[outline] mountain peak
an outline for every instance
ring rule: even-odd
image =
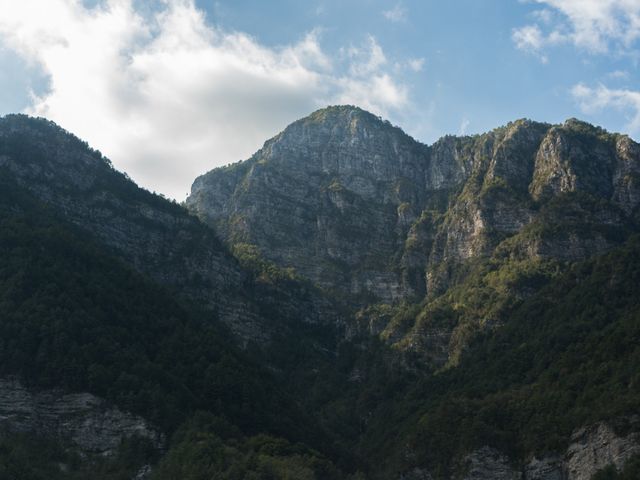
[[[255,244],[268,259],[282,266],[295,268],[298,273],[322,286],[333,286],[356,295],[371,294],[387,303],[429,291],[436,292],[450,280],[438,268],[445,260],[452,264],[491,253],[501,239],[513,236],[540,216],[532,202],[542,202],[577,191],[611,202],[628,213],[638,206],[638,190],[634,181],[639,156],[630,147],[619,155],[604,130],[573,119],[556,126],[521,118],[481,135],[470,137],[445,137],[428,148],[388,122],[355,106],[329,106],[291,124],[246,162],[203,175],[195,181],[186,205],[206,222],[216,227],[227,240]],[[571,256],[576,259],[593,249],[588,239],[569,253],[561,247],[539,247],[540,255]],[[424,211],[439,221],[421,221]],[[613,245],[602,239],[597,248]]]
[[[2,146],[3,150],[20,150],[23,154],[26,149],[31,150],[30,155],[24,156],[25,163],[22,167],[27,167],[26,162],[33,165],[38,164],[40,168],[50,169],[59,172],[61,167],[67,167],[74,171],[80,168],[99,169],[112,169],[112,163],[101,152],[90,147],[87,143],[54,122],[45,118],[31,116],[23,114],[8,114],[0,118],[0,137],[3,141]]]
[[[303,121],[324,122],[338,121],[341,119],[356,120],[389,124],[389,122],[374,114],[359,107],[352,105],[331,105],[315,111],[306,117],[302,119]]]
[[[388,120],[353,105],[337,105],[322,108],[299,120],[294,122],[287,127],[278,135],[266,143],[267,146],[272,142],[280,142],[284,141],[296,143],[301,142],[307,143],[316,139],[330,140],[334,143],[360,148],[365,144],[370,142],[375,138],[386,141],[405,141],[416,142],[399,127],[392,125]]]

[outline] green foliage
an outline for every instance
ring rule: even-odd
[[[88,194],[105,190],[109,190],[117,195],[124,201],[146,203],[163,212],[187,214],[184,208],[173,202],[139,187],[125,174],[114,169],[110,161],[98,151],[90,148],[88,144],[50,121],[43,118],[34,119],[25,115],[8,115],[0,118],[0,128],[10,133],[1,137],[0,146],[0,156],[6,156],[19,164],[38,164],[38,172],[47,176],[47,181],[59,181],[55,188],[77,194]],[[93,173],[93,182],[83,191],[74,191],[68,178],[64,178],[64,172],[56,172],[56,163],[69,166],[71,172],[76,167],[71,167],[75,161],[82,169]],[[59,173],[66,182],[56,178]]]
[[[241,420],[247,412],[264,412],[260,399],[265,395],[262,383],[231,347],[223,341],[219,328],[213,324],[200,322],[178,304],[164,291],[138,275],[116,259],[105,256],[89,242],[77,238],[55,225],[37,225],[26,219],[4,217],[0,222],[0,373],[19,374],[29,381],[42,386],[63,386],[72,390],[85,389],[114,401],[125,409],[144,413],[147,418],[166,427],[178,424],[185,409],[196,407],[218,409],[224,405],[231,415]]]
[[[562,451],[567,445],[570,433],[577,428],[596,421],[620,418],[635,413],[640,405],[640,304],[640,238],[634,237],[623,248],[595,260],[578,264],[527,299],[505,310],[505,326],[477,338],[462,356],[458,366],[426,379],[397,405],[416,405],[420,413],[408,413],[407,430],[412,431],[410,443],[418,458],[425,459],[439,471],[446,472],[451,468],[450,461],[457,455],[487,444],[520,458],[533,452]]]
[[[141,466],[156,461],[159,454],[143,439],[133,438],[125,440],[119,447],[115,455],[107,458],[99,457],[93,458],[89,461],[63,447],[59,441],[41,436],[22,434],[9,434],[0,437],[0,478],[10,480],[83,480],[87,478],[98,480],[129,480],[135,477]]]
[[[19,375],[26,384],[37,388],[60,387],[72,391],[87,391],[110,400],[121,408],[139,414],[170,434],[197,410],[206,411],[225,419],[246,435],[268,434],[272,438],[285,437],[294,441],[306,441],[326,447],[326,440],[309,413],[302,410],[292,399],[292,393],[306,388],[312,380],[310,364],[320,366],[329,358],[322,345],[333,340],[331,330],[326,328],[277,317],[283,303],[291,302],[285,292],[271,286],[248,285],[256,299],[265,296],[261,312],[283,325],[273,340],[274,352],[270,357],[270,369],[260,366],[265,357],[254,350],[240,351],[230,339],[230,333],[209,313],[200,312],[176,300],[174,295],[135,271],[122,260],[111,255],[87,233],[58,219],[0,174],[0,307],[0,375]],[[302,473],[317,461],[292,455],[288,458],[264,459],[265,469],[283,474],[289,468]],[[291,290],[299,301],[305,301],[304,286]],[[12,453],[10,465],[21,458],[18,450]],[[120,478],[115,470],[104,478]],[[281,374],[274,366],[285,366],[287,370]],[[26,443],[25,456],[32,446]]]
[[[393,336],[407,332],[413,324],[420,311],[420,305],[406,303],[402,303],[394,308],[389,320],[387,326],[380,336],[385,339],[389,339]]]
[[[240,264],[254,275],[257,281],[272,284],[284,281],[300,281],[293,268],[283,268],[279,267],[274,263],[265,259],[255,245],[240,242],[232,244],[232,254],[239,260]]]
[[[168,292],[137,273],[122,261],[109,255],[84,232],[57,221],[9,182],[2,182],[0,204],[0,375],[19,375],[29,384],[41,387],[61,387],[74,391],[88,391],[112,401],[124,409],[138,413],[170,432],[196,409],[207,410],[226,417],[248,431],[284,432],[294,435],[303,430],[304,421],[287,416],[297,410],[279,389],[271,374],[251,360],[228,340],[230,334],[209,316],[186,308]]]
[[[586,142],[588,146],[592,146],[597,142],[613,144],[619,135],[610,133],[606,130],[600,127],[592,125],[588,123],[574,118],[566,120],[565,124],[561,127],[564,132],[571,135],[576,139]]]
[[[222,480],[306,480],[339,479],[343,477],[329,461],[316,452],[301,444],[293,444],[286,440],[266,435],[246,437],[225,421],[207,414],[198,414],[176,433],[173,443],[173,447],[163,459],[152,476],[152,480],[168,480],[172,479],[191,480],[206,480],[214,478]]]
[[[434,374],[403,357],[404,368],[395,368],[387,347],[367,345],[348,354],[346,346],[341,353],[346,370],[358,372],[357,390],[341,386],[341,399],[323,406],[325,418],[342,418],[353,413],[347,405],[355,405],[368,412],[366,429],[359,434],[343,437],[353,439],[362,470],[374,458],[377,466],[370,478],[390,478],[416,466],[427,466],[435,478],[446,478],[457,468],[456,459],[483,445],[490,445],[522,461],[530,455],[564,451],[574,430],[597,421],[617,422],[634,414],[640,406],[640,238],[632,237],[623,247],[601,257],[570,266],[551,261],[514,259],[499,257],[475,263],[465,275],[465,280],[438,298],[420,307],[416,316],[414,306],[391,307],[379,304],[364,311],[362,321],[380,318],[403,332],[415,316],[416,328],[455,328],[452,342],[463,338],[456,363]],[[373,355],[372,361],[365,361],[364,350]]]

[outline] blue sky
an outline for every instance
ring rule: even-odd
[[[637,71],[640,42],[640,0],[450,0],[446,1],[323,0],[217,1],[207,0],[0,0],[0,114],[22,112],[49,117],[102,151],[144,187],[182,200],[195,176],[214,167],[246,158],[290,122],[327,104],[352,103],[384,116],[419,140],[430,144],[441,135],[480,133],[521,117],[556,123],[575,116],[640,139],[640,88]]]

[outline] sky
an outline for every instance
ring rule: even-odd
[[[354,104],[386,118],[421,142],[431,143],[444,134],[464,135],[484,132],[519,118],[558,123],[574,116],[640,140],[640,0],[227,0],[0,0],[0,115],[19,112],[49,118],[101,151],[141,186],[182,202],[195,177],[213,168],[247,158],[291,122],[327,105]]]

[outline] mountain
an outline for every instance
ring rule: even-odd
[[[34,468],[14,457],[23,450],[42,449],[52,454],[42,478],[66,477],[57,464],[69,469],[87,455],[95,460],[118,453],[115,466],[103,466],[106,470],[139,468],[166,448],[166,439],[199,410],[226,421],[235,442],[258,433],[276,435],[263,440],[288,443],[280,435],[295,441],[324,442],[323,436],[314,431],[313,419],[298,407],[283,379],[294,380],[310,360],[319,366],[335,347],[338,311],[311,286],[293,281],[272,268],[268,273],[246,270],[210,230],[180,206],[141,189],[86,144],[49,121],[16,115],[0,118],[0,284],[2,288],[0,333],[0,421],[10,436],[0,448],[0,458],[9,450],[9,457],[0,462],[0,477],[22,469],[40,479]],[[131,436],[154,439],[151,445],[140,449],[136,442],[119,453],[117,447]],[[297,355],[298,362],[290,367],[280,361],[284,355]],[[35,433],[54,442],[44,445],[28,436]],[[73,478],[86,478],[88,465]],[[282,344],[296,338],[296,345]]]
[[[304,277],[357,309],[348,327],[349,336],[379,337],[408,370],[417,372],[414,379],[435,378],[446,386],[445,405],[465,404],[446,425],[437,419],[447,415],[434,407],[435,387],[401,387],[402,393],[389,402],[389,390],[370,406],[372,420],[361,442],[391,436],[425,423],[412,412],[398,407],[407,403],[435,422],[423,435],[441,440],[430,444],[431,453],[442,452],[439,478],[449,478],[461,465],[449,462],[469,456],[470,446],[448,445],[447,435],[459,442],[466,435],[450,432],[453,425],[466,425],[477,408],[508,409],[509,398],[500,367],[477,371],[478,385],[502,385],[469,405],[466,392],[452,396],[447,378],[470,371],[487,360],[480,353],[500,335],[519,330],[491,353],[493,362],[513,355],[527,368],[546,352],[546,339],[525,359],[507,349],[518,339],[537,336],[537,320],[526,315],[527,307],[537,304],[539,315],[558,316],[557,334],[575,349],[570,356],[574,364],[588,363],[589,350],[577,348],[581,338],[569,313],[556,313],[545,297],[560,287],[574,267],[632,241],[638,230],[640,194],[640,146],[625,135],[612,134],[572,118],[560,126],[519,120],[480,136],[445,137],[428,147],[417,142],[387,122],[354,106],[338,106],[320,110],[286,128],[246,161],[215,169],[195,180],[185,206],[220,233],[228,245],[254,248],[265,258]],[[567,421],[559,443],[550,447],[537,440],[504,458],[524,458],[549,448],[558,453],[585,422],[622,417],[606,413],[595,405],[595,396],[585,409],[601,414]],[[502,433],[494,432],[494,417],[480,421],[486,426],[472,434],[471,444],[492,431],[484,444],[496,444],[499,436],[507,433],[503,451],[520,443],[517,433],[530,427],[507,425]],[[533,388],[561,361],[555,351],[539,371],[525,373],[520,392]],[[601,323],[581,324],[585,334],[598,336],[621,320],[616,312]],[[365,458],[381,458],[395,450],[391,444],[383,441],[384,447],[365,448]],[[557,296],[555,303],[578,309],[578,295]],[[601,303],[608,308],[615,296],[631,300],[636,294],[615,290]],[[635,338],[636,313],[629,312],[630,322],[621,328]],[[564,413],[552,408],[547,429]],[[458,387],[478,393],[469,377]],[[604,282],[584,295],[590,296],[609,287]],[[553,475],[564,475],[568,467],[559,463]],[[630,400],[626,415],[637,411],[636,400]],[[355,368],[354,378],[367,377],[367,373]],[[585,315],[597,310],[596,303],[589,303]],[[354,393],[356,404],[368,395]],[[405,412],[389,421],[389,412]],[[430,456],[421,448],[416,459]],[[560,384],[549,388],[560,395]],[[634,282],[629,272],[623,281]],[[558,333],[565,327],[572,333]]]
[[[337,107],[319,111],[293,124],[267,143],[248,161],[215,170],[196,179],[186,203],[189,208],[233,243],[246,243],[257,246],[264,256],[280,265],[294,268],[297,273],[326,288],[364,295],[372,293],[389,300],[400,298],[408,294],[409,285],[403,284],[388,260],[398,254],[414,215],[413,210],[427,203],[424,186],[428,174],[425,162],[426,148],[396,128],[369,113],[351,107]],[[438,178],[450,175],[437,171]]]
[[[609,250],[637,230],[640,195],[640,146],[626,136],[613,134],[573,119],[556,126],[521,119],[488,133],[471,137],[446,137],[429,146],[418,143],[394,126],[356,107],[342,106],[326,108],[290,125],[247,161],[214,170],[196,179],[186,205],[195,214],[218,230],[229,245],[254,245],[264,257],[361,306],[433,300],[474,276],[468,275],[484,258],[503,263],[534,262],[528,268],[549,271]],[[426,327],[432,332],[415,333],[426,328],[420,319],[393,319],[387,307],[361,316],[374,333],[382,333],[390,342],[424,352],[440,364],[458,355],[454,328]],[[490,315],[483,314],[483,321],[492,320]]]
[[[0,478],[69,479],[288,479],[573,480],[638,478],[640,461],[640,316],[639,147],[630,139],[572,119],[559,126],[520,120],[480,136],[443,138],[431,146],[422,145],[383,120],[354,106],[325,108],[289,126],[247,161],[214,170],[197,179],[184,207],[139,188],[97,151],[51,122],[15,114],[0,119]]]
[[[242,340],[263,343],[273,334],[271,320],[266,318],[256,303],[251,279],[211,229],[207,228],[178,205],[137,187],[126,175],[114,170],[107,159],[84,143],[50,122],[19,116],[8,116],[0,120],[0,165],[16,182],[63,219],[88,230],[112,252],[131,264],[134,268],[220,319]],[[292,312],[286,313],[284,308],[279,312],[282,316],[313,323],[323,320],[334,321],[335,313],[322,310],[321,300],[315,305],[305,305],[302,309],[290,304]]]
[[[448,287],[453,266],[494,251],[501,242],[528,227],[549,221],[544,215],[570,229],[552,238],[543,234],[511,246],[515,253],[524,249],[533,256],[573,260],[604,250],[617,242],[606,232],[579,233],[576,222],[623,231],[633,219],[640,198],[639,173],[640,149],[628,137],[610,134],[573,119],[556,126],[520,120],[481,136],[459,138],[445,137],[431,146],[421,144],[388,123],[356,107],[343,106],[326,108],[290,125],[248,160],[214,170],[196,179],[186,203],[189,209],[218,230],[228,242],[254,244],[265,257],[326,288],[344,292],[369,304],[373,298],[386,303],[438,293]],[[555,200],[568,198],[570,193],[576,194],[565,213],[563,206],[547,214]],[[585,210],[579,196],[589,196],[608,203]]]

